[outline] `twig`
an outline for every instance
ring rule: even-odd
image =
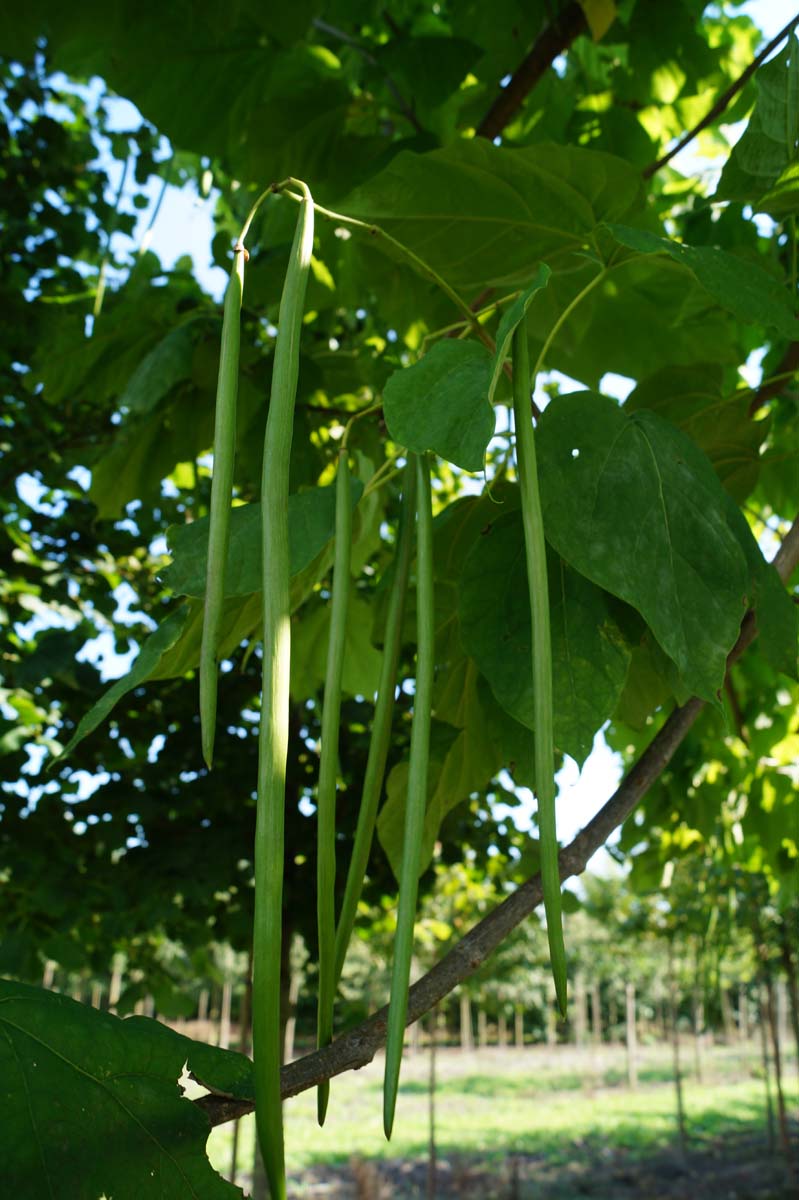
[[[777,48],[785,38],[789,36],[799,21],[799,12],[764,48],[742,73],[716,101],[703,119],[695,126],[674,146],[660,158],[646,167],[642,172],[643,178],[649,178],[665,165],[727,109],[731,101],[744,86],[757,69],[773,50]]]
[[[353,48],[372,66],[380,72],[401,113],[413,126],[420,135],[424,131],[411,106],[405,99],[391,76],[383,70],[380,64],[373,54],[356,38],[332,25],[320,18],[314,18],[311,23],[315,29],[332,37]]]
[[[652,784],[657,780],[705,706],[705,701],[695,698],[674,710],[610,799],[558,857],[561,882],[583,871],[595,850],[604,845],[612,832],[631,814]],[[464,936],[451,951],[410,989],[407,1016],[408,1025],[421,1017],[478,968],[517,925],[533,912],[543,898],[540,873],[527,881]],[[326,1047],[281,1068],[281,1095],[286,1099],[348,1070],[356,1070],[368,1064],[385,1042],[388,1011],[386,1007]],[[212,1125],[219,1125],[253,1110],[251,1101],[208,1094],[194,1102],[205,1111]],[[799,562],[799,519],[798,515],[772,562],[785,583]],[[754,614],[750,611],[744,619],[738,640],[728,656],[728,667],[736,661],[757,635]]]
[[[786,376],[789,376],[799,368],[799,343],[791,343],[787,348],[778,366],[774,377],[766,382],[755,392],[748,409],[748,416],[752,417],[773,397],[781,391],[786,381]]]
[[[498,95],[477,128],[476,135],[490,139],[499,136],[558,55],[566,51],[577,36],[589,31],[582,5],[572,0],[539,35],[526,57],[516,70],[508,84]]]

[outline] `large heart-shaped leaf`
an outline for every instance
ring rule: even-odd
[[[690,439],[654,413],[643,411],[627,415],[612,399],[586,391],[561,397],[546,409],[538,431],[540,481],[547,538],[563,557],[582,574],[638,609],[694,694],[713,700],[724,679],[727,655],[736,639],[748,601],[749,573],[744,553],[727,520],[729,499],[706,457]]]
[[[521,513],[517,511],[495,520],[475,543],[464,563],[459,587],[459,614],[463,644],[488,680],[497,700],[515,719],[529,728],[533,727],[534,698],[531,665],[531,622]],[[603,592],[551,554],[548,561],[552,644],[554,729],[556,746],[581,763],[590,752],[595,733],[615,707],[624,684],[631,655],[611,614]]]
[[[17,1200],[96,1200],[103,1195],[118,1200],[231,1200],[244,1194],[214,1172],[204,1152],[210,1126],[202,1111],[182,1096],[177,1083],[185,1065],[211,1090],[252,1097],[251,1063],[243,1056],[196,1043],[147,1018],[119,1019],[52,992],[9,981],[0,981],[0,1124],[3,1130],[3,1188]]]
[[[799,326],[788,293],[781,280],[769,274],[756,263],[736,256],[718,248],[706,246],[689,246],[643,230],[613,224],[608,226],[613,236],[620,244],[641,254],[665,254],[696,279],[718,304],[743,322],[772,328],[791,340],[799,340]]]
[[[541,259],[554,264],[583,246],[594,228],[604,220],[618,220],[636,206],[642,193],[640,175],[621,158],[579,147],[545,144],[516,149],[495,146],[483,139],[461,140],[423,155],[404,151],[395,156],[387,168],[356,191],[341,205],[344,212],[381,226],[414,251],[455,286],[481,290],[490,285],[525,286],[535,274]],[[391,251],[377,239],[374,244]]]
[[[480,343],[445,340],[437,343],[428,354],[411,366],[397,371],[387,381],[384,391],[384,412],[387,425],[393,439],[418,454],[431,450],[467,471],[481,471],[487,445],[494,432],[495,418],[488,399],[492,368],[491,354]]]
[[[288,507],[290,570],[292,576],[297,575],[310,564],[333,535],[335,516],[335,486],[309,489],[289,496]],[[225,596],[242,596],[261,591],[261,507],[257,502],[234,507],[231,513],[229,542],[225,578]],[[196,597],[203,596],[205,591],[209,517],[187,524],[169,527],[167,538],[173,561],[162,572],[163,581],[174,593]],[[351,501],[354,507],[363,492],[363,484],[354,478],[351,482]]]

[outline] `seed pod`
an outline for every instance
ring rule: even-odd
[[[387,1138],[391,1136],[396,1105],[407,1009],[422,839],[426,806],[435,650],[434,641],[434,610],[432,504],[429,464],[424,455],[417,459],[417,555],[416,566],[417,588],[417,666],[409,765],[405,823],[387,1036],[384,1083],[384,1129]]]
[[[535,441],[531,412],[530,369],[525,316],[513,334],[513,398],[516,454],[524,532],[527,576],[531,610],[532,670],[534,691],[535,774],[540,842],[541,874],[551,963],[559,1007],[565,1018],[567,999],[567,970],[562,924],[562,907],[556,830],[551,646],[546,548],[538,483]]]
[[[317,1043],[320,1048],[332,1041],[333,1016],[336,981],[335,966],[335,817],[341,699],[341,686],[349,593],[352,526],[352,511],[350,495],[350,475],[346,448],[342,447],[339,456],[336,489],[335,550],[330,608],[330,623],[323,704],[320,763],[317,799],[317,918],[319,953]],[[319,1125],[324,1123],[329,1095],[329,1081],[319,1086],[317,1096]]]
[[[405,469],[403,496],[403,511],[397,538],[397,547],[386,622],[381,670],[354,842],[336,935],[335,964],[335,978],[337,983],[342,971],[364,882],[382,788],[389,748],[403,620],[413,540],[416,493],[416,462],[411,456]]]
[[[245,251],[238,244],[225,295],[221,347],[216,397],[214,441],[214,465],[212,481],[202,639],[199,664],[201,737],[203,756],[209,768],[212,764],[216,720],[218,668],[217,653],[223,604],[235,449],[236,413],[239,368],[240,324],[244,275]]]
[[[253,972],[253,1033],[257,1131],[272,1200],[285,1200],[286,1194],[280,1077],[282,1051],[280,1035],[280,972],[281,956],[285,789],[289,715],[290,630],[288,501],[290,457],[298,373],[300,334],[313,245],[314,203],[306,186],[301,185],[303,195],[280,305],[262,468],[261,502],[262,520],[263,674],[260,722],[255,855],[255,906]]]

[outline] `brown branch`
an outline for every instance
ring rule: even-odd
[[[778,47],[785,38],[789,36],[799,21],[798,13],[760,52],[742,73],[716,101],[703,119],[695,126],[674,146],[660,158],[646,167],[642,172],[643,178],[649,178],[665,165],[698,135],[726,110],[730,103],[772,51]]]
[[[704,707],[706,702],[695,697],[674,710],[611,798],[559,856],[561,882],[583,871],[592,855],[607,841],[611,833],[630,815],[651,786],[657,780]],[[541,903],[543,895],[540,874],[527,881],[463,937],[443,959],[410,988],[406,1023],[412,1024],[481,966],[498,945]],[[326,1047],[281,1068],[281,1095],[286,1099],[348,1070],[356,1070],[368,1064],[385,1042],[388,1010],[387,1006]],[[194,1102],[205,1111],[212,1125],[220,1124],[254,1110],[253,1102],[208,1093]],[[785,583],[799,562],[799,519],[798,515],[772,563]],[[739,657],[757,635],[753,612],[748,613],[743,622],[740,635],[728,658],[728,667]]]
[[[582,5],[572,0],[539,35],[526,57],[515,71],[507,86],[503,88],[478,126],[475,135],[491,139],[498,137],[558,55],[565,52],[578,35],[588,32],[588,27]]]
[[[775,378],[765,383],[755,392],[748,409],[748,416],[752,417],[772,398],[778,394],[788,382],[784,376],[799,369],[799,343],[794,342],[789,344],[774,374]]]

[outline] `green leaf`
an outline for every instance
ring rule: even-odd
[[[554,728],[556,747],[581,762],[589,755],[596,732],[615,708],[627,674],[631,654],[610,614],[604,593],[550,553],[548,560],[553,668]],[[463,644],[489,682],[497,700],[514,719],[529,728],[533,728],[533,686],[529,664],[531,660],[529,594],[524,584],[525,572],[524,541],[521,513],[513,512],[494,521],[474,545],[464,564],[459,588],[459,615]]]
[[[539,466],[545,526],[550,543],[579,572],[639,610],[693,692],[713,702],[724,678],[727,654],[735,642],[746,606],[749,578],[745,556],[727,522],[728,497],[708,461],[692,441],[658,416],[647,411],[626,415],[613,400],[586,391],[560,397],[547,408],[539,426]]]
[[[489,390],[489,402],[493,403],[495,390],[505,362],[510,354],[513,333],[524,318],[535,296],[548,283],[551,273],[547,264],[541,264],[534,280],[504,313],[498,327],[496,338],[496,347]]]
[[[52,992],[9,981],[0,981],[0,1118],[4,1132],[3,1184],[15,1200],[96,1200],[104,1195],[119,1200],[182,1200],[190,1196],[202,1200],[242,1197],[243,1193],[214,1172],[204,1152],[210,1126],[202,1111],[182,1097],[178,1084],[184,1064],[211,1088],[230,1094],[252,1096],[251,1065],[246,1057],[195,1043],[146,1018],[119,1019]]]
[[[349,695],[362,695],[371,699],[377,691],[382,660],[379,652],[371,642],[373,607],[354,595],[350,598],[346,631],[342,688]],[[291,690],[295,699],[304,700],[313,695],[325,681],[330,618],[330,605],[321,605],[308,612],[292,631]]]
[[[797,679],[797,638],[799,634],[799,612],[790,595],[773,566],[766,560],[749,524],[742,511],[729,499],[727,509],[728,524],[742,549],[748,565],[750,605],[754,606],[759,637],[759,649],[775,669]]]
[[[479,47],[470,41],[447,34],[446,36],[395,36],[377,47],[376,59],[384,71],[402,87],[413,100],[414,107],[421,106],[423,112],[428,111],[448,100],[482,53]]]
[[[756,211],[767,211],[777,218],[799,211],[799,194],[796,189],[797,138],[799,134],[799,56],[796,36],[792,34],[782,51],[758,70],[755,76],[757,99],[746,130],[732,150],[722,173],[714,199],[730,199],[752,204]]]
[[[491,354],[479,343],[446,339],[436,343],[428,354],[411,366],[395,372],[387,381],[384,391],[384,415],[391,437],[400,444],[417,453],[432,451],[465,470],[476,472],[482,470],[486,448],[494,432],[495,417],[488,400],[491,366]]]
[[[577,147],[546,144],[510,149],[474,137],[422,155],[401,151],[382,172],[354,192],[342,204],[342,211],[381,227],[413,250],[456,287],[482,289],[488,286],[524,286],[533,278],[542,259],[553,265],[582,247],[602,220],[618,220],[639,205],[642,193],[640,177],[633,166],[610,155]]]
[[[203,617],[203,600],[193,600],[186,605],[189,614],[180,637],[155,666],[147,679],[167,679],[184,675],[199,664]],[[262,620],[261,595],[257,593],[241,597],[228,597],[224,603],[222,621],[222,634],[218,649],[219,660],[231,655],[244,639],[253,635],[260,629]]]
[[[759,472],[759,449],[767,432],[764,423],[751,420],[749,413],[751,392],[725,393],[722,367],[714,364],[699,364],[691,367],[668,367],[643,378],[624,403],[626,413],[646,409],[656,412],[684,431],[707,455],[723,484],[737,502],[741,502],[749,496],[756,484]]]
[[[797,653],[799,634],[799,609],[772,565],[764,563],[759,585],[756,606],[756,618],[759,635],[759,646],[767,661],[777,670],[794,679],[799,679],[797,667]]]
[[[292,494],[288,502],[290,561],[291,576],[296,576],[313,561],[333,535],[335,516],[335,486],[326,486]],[[261,518],[260,503],[235,506],[231,513],[229,543],[225,579],[225,596],[241,596],[261,591]],[[205,517],[189,524],[170,526],[166,537],[174,560],[160,573],[164,584],[177,594],[199,597],[204,595],[205,585],[209,518]],[[354,508],[363,493],[363,484],[354,478],[351,482],[351,497]]]
[[[60,761],[71,753],[80,742],[104,721],[121,698],[151,676],[163,658],[179,639],[189,615],[189,608],[185,603],[169,615],[143,644],[129,672],[111,686],[82,718],[73,736],[56,762]]]
[[[125,422],[107,453],[92,463],[92,481],[89,496],[97,506],[99,518],[117,518],[127,502],[133,499],[158,501],[161,480],[167,477],[177,462],[193,460],[212,443],[213,410],[210,396],[193,388],[179,390],[174,397],[141,419]]]
[[[429,865],[442,823],[450,811],[474,792],[482,790],[503,765],[501,752],[486,722],[478,696],[477,673],[472,663],[468,671],[462,711],[463,727],[457,732],[439,721],[435,721],[428,775],[428,799],[425,812],[419,873],[423,873]],[[385,800],[377,824],[378,836],[395,875],[399,880],[404,836],[404,820],[407,797],[408,761],[404,760],[395,765],[387,778]]]
[[[665,663],[670,662],[648,633],[640,644],[633,648],[629,672],[613,718],[638,731],[645,729],[648,719],[658,708],[672,697],[672,691],[666,678]]]
[[[167,395],[176,384],[191,377],[194,351],[194,343],[190,327],[183,324],[172,330],[146,355],[129,380],[119,400],[120,407],[139,413],[146,413],[152,410],[163,397]]]
[[[595,388],[608,370],[640,380],[659,368],[680,365],[707,364],[709,356],[723,364],[737,365],[741,358],[739,327],[689,272],[677,267],[666,255],[631,255],[619,262],[591,292],[580,301],[559,330],[547,354],[548,365]],[[596,275],[596,264],[584,259],[584,266],[552,275],[549,284],[534,301],[528,323],[533,358],[568,306]]]
[[[755,263],[713,247],[694,247],[659,237],[651,232],[610,223],[608,228],[618,243],[641,254],[665,254],[686,269],[721,306],[745,323],[775,329],[791,341],[799,340],[799,325],[791,305],[789,294],[779,279],[767,273]]]

